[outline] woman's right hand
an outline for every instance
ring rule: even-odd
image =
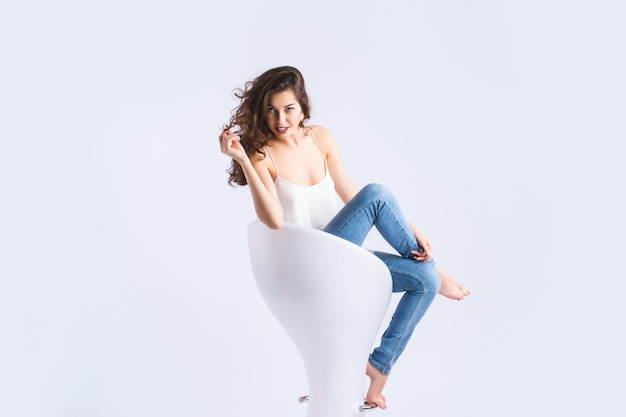
[[[230,129],[227,129],[219,136],[220,142],[221,151],[241,164],[241,161],[247,157],[245,150],[240,142],[240,137],[232,132]]]
[[[240,164],[253,200],[258,219],[272,229],[280,228],[284,223],[284,213],[276,192],[272,177],[267,167],[269,161],[263,160],[257,160],[255,165],[252,163],[240,141],[240,137],[229,129],[225,129],[219,136],[221,151],[228,156]]]

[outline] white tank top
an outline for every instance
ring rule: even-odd
[[[276,174],[275,186],[277,191],[278,197],[283,209],[285,218],[285,222],[302,225],[319,229],[323,229],[326,225],[342,207],[343,203],[337,194],[334,187],[334,182],[331,177],[324,156],[325,170],[325,177],[319,182],[310,186],[305,186],[294,184],[280,177],[276,164],[268,148],[266,148],[268,154],[274,165]],[[326,155],[323,150],[311,132],[311,136],[322,153],[322,155]]]

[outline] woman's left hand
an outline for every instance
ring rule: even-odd
[[[423,252],[416,251],[412,251],[415,260],[420,261],[429,261],[431,258],[432,249],[432,245],[429,239],[416,227],[411,223],[409,223],[415,235],[418,244],[423,250]]]

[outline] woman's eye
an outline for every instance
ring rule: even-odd
[[[272,108],[268,108],[267,111],[269,113],[273,112],[275,110]]]
[[[287,107],[286,110],[288,111],[292,111],[295,109],[292,107]]]

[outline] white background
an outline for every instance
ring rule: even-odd
[[[112,0],[108,2],[30,1],[0,5],[0,199],[0,416],[105,417],[304,416],[306,407],[295,400],[307,390],[301,359],[258,295],[248,264],[246,225],[255,219],[247,189],[226,186],[228,159],[218,151],[217,135],[237,103],[230,92],[274,65],[294,65],[304,72],[313,107],[312,123],[326,125],[334,134],[356,184],[378,181],[392,187],[408,214],[433,241],[437,260],[473,292],[465,302],[437,298],[392,374],[386,391],[389,408],[372,416],[625,416],[624,301],[624,153],[626,102],[625,7],[621,1],[342,1],[293,2],[248,0],[233,2]]]

